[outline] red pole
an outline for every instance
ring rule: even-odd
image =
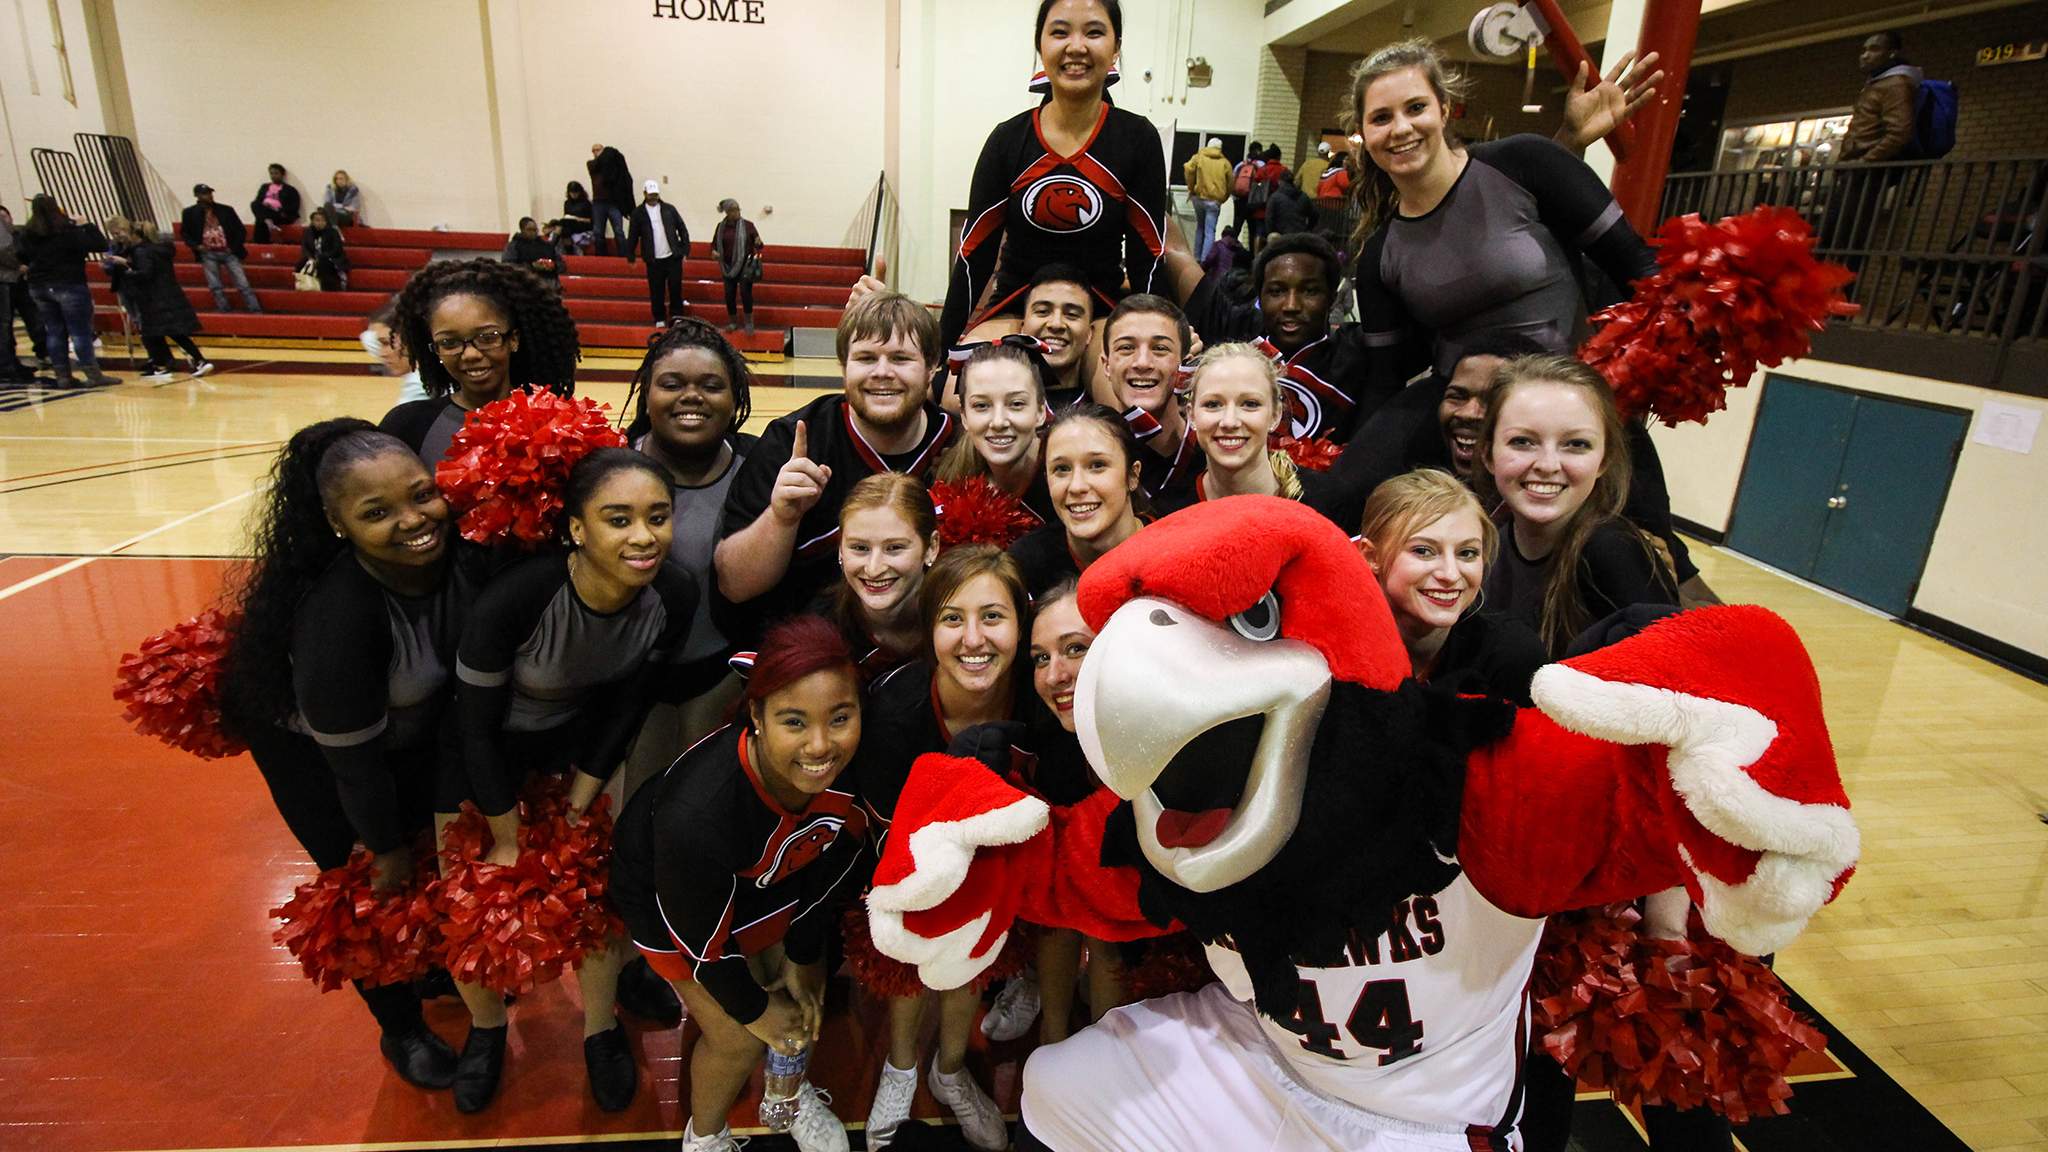
[[[1637,231],[1647,236],[1660,225],[1661,197],[1683,102],[1701,14],[1701,0],[1648,0],[1636,49],[1638,58],[1655,50],[1665,77],[1658,86],[1658,97],[1637,111],[1632,121],[1637,133],[1633,148],[1624,159],[1617,149],[1617,162],[1611,183],[1616,199]]]
[[[1525,6],[1533,8],[1545,31],[1544,43],[1554,63],[1568,82],[1574,79],[1582,62],[1586,64],[1590,75],[1596,77],[1600,74],[1599,62],[1592,59],[1556,0],[1525,0]],[[1625,159],[1633,147],[1637,130],[1635,121],[1624,124],[1608,137],[1606,142],[1617,161]]]

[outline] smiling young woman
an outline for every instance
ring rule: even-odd
[[[925,638],[919,606],[922,580],[939,555],[938,524],[929,491],[919,479],[898,473],[883,473],[865,478],[854,486],[841,508],[838,557],[842,578],[813,610],[836,622],[867,682],[919,657]]]
[[[1190,385],[1188,419],[1206,462],[1204,472],[1196,478],[1190,503],[1243,494],[1274,495],[1293,500],[1308,499],[1320,477],[1300,472],[1285,452],[1272,449],[1270,440],[1284,429],[1286,394],[1280,384],[1277,365],[1256,346],[1239,343],[1219,345],[1207,350],[1198,361]]]
[[[1143,527],[1140,449],[1123,417],[1097,404],[1083,403],[1058,412],[1046,426],[1044,459],[1048,490],[1058,522],[1030,532],[1011,546],[1010,554],[1019,566],[1026,588],[1034,597],[1064,577],[1077,577],[1097,559]]]
[[[1042,464],[1042,432],[1048,416],[1042,359],[1028,349],[997,343],[976,349],[958,371],[958,389],[963,436],[943,457],[938,468],[939,480],[956,481],[981,475],[1018,500],[1043,525],[1055,519]]]

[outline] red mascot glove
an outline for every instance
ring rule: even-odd
[[[1810,660],[1787,622],[1753,605],[1703,608],[1668,618],[1623,643],[1538,671],[1531,689],[1536,704],[1559,725],[1583,735],[1622,745],[1664,745],[1669,789],[1658,789],[1668,826],[1675,832],[1688,887],[1709,932],[1745,953],[1764,954],[1784,947],[1849,878],[1861,846],[1822,716],[1819,686]]]

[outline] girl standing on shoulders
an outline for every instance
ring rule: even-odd
[[[359,842],[375,856],[373,887],[381,893],[403,888],[428,861],[414,860],[412,838],[429,824],[438,759],[437,729],[451,694],[455,642],[482,578],[479,552],[457,543],[453,518],[431,475],[406,446],[362,420],[343,417],[297,431],[276,460],[251,562],[232,598],[240,610],[225,669],[223,710],[230,728],[248,744],[280,815],[319,870],[341,866]],[[419,1088],[448,1088],[456,1076],[456,1053],[424,1023],[419,997],[410,984],[357,987],[380,1028],[380,1050],[401,1078]]]
[[[572,775],[568,796],[572,817],[580,817],[617,768],[642,720],[649,683],[685,640],[699,593],[691,576],[668,565],[673,505],[670,476],[650,459],[628,448],[593,451],[574,465],[563,496],[569,551],[531,557],[506,570],[477,598],[464,628],[457,661],[460,757],[445,768],[436,804],[437,822],[445,828],[465,800],[473,801],[490,825],[489,863],[510,865],[518,859],[519,789],[530,772]],[[584,1009],[584,1058],[592,1092],[603,1111],[618,1112],[630,1105],[639,1081],[629,1039],[614,1013],[623,950],[616,941],[605,953],[587,955],[577,971]],[[457,983],[473,1022],[455,1073],[457,1110],[474,1113],[489,1104],[502,1073],[508,1031],[504,997],[480,985]]]
[[[1136,533],[1144,524],[1141,514],[1144,500],[1139,485],[1141,451],[1124,419],[1106,407],[1084,402],[1062,410],[1048,422],[1042,450],[1049,494],[1058,522],[1031,532],[1011,546],[1010,554],[1017,563],[1028,591],[1035,597],[1065,577],[1078,577],[1093,561]]]
[[[922,481],[906,474],[882,472],[857,482],[841,507],[838,557],[842,578],[812,609],[837,624],[866,683],[920,657],[926,636],[919,607],[922,583],[939,554],[937,519],[931,498]]]
[[[530,271],[489,259],[435,262],[412,277],[398,297],[393,332],[419,372],[429,399],[402,403],[385,414],[378,426],[410,445],[431,470],[443,458],[468,413],[509,395],[515,386],[546,388],[564,396],[573,395],[575,366],[580,358],[577,328],[561,299]]]

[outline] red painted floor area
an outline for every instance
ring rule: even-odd
[[[685,1117],[678,1103],[685,1035],[635,1029],[646,1075],[634,1108],[610,1117],[589,1102],[581,1059],[581,1013],[573,980],[544,988],[513,1007],[510,1062],[498,1102],[478,1117],[456,1114],[448,1094],[417,1092],[390,1073],[377,1052],[374,1022],[351,991],[319,994],[272,939],[268,915],[313,869],[274,812],[261,779],[247,758],[205,762],[131,733],[110,695],[115,662],[142,638],[210,605],[228,565],[225,561],[103,558],[0,601],[0,730],[7,734],[0,780],[0,1092],[0,1149],[82,1150],[208,1148],[435,1141],[557,1140],[587,1134],[678,1134]],[[848,1120],[864,1119],[881,1057],[883,1029],[875,1005],[837,1011],[812,1066]],[[1006,1046],[1000,1058],[973,1061],[1012,1111],[1024,1047]],[[459,1049],[467,1018],[453,1000],[429,1005],[429,1022]],[[37,557],[0,561],[0,588],[51,566]],[[734,1110],[735,1128],[755,1123],[751,1097]],[[918,1115],[938,1114],[922,1096]]]

